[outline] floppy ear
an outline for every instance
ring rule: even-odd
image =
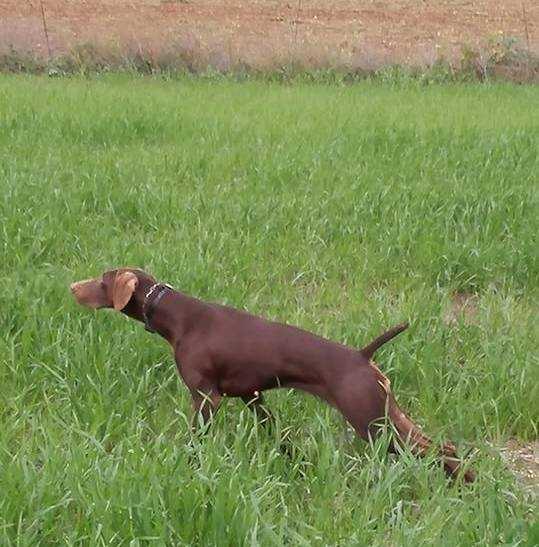
[[[113,287],[113,293],[112,297],[114,309],[118,311],[123,309],[127,305],[133,294],[138,283],[138,279],[134,273],[127,271],[125,272],[117,273]]]

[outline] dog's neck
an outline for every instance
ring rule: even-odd
[[[151,324],[152,317],[161,300],[166,294],[175,291],[170,285],[161,283],[155,283],[148,291],[145,296],[145,299],[142,305],[143,317],[145,328],[148,332],[155,332]]]
[[[178,344],[189,327],[198,301],[173,289],[166,289],[166,293],[161,297],[153,309],[150,320],[151,330],[164,338],[174,347]],[[139,283],[129,303],[121,312],[141,322],[146,323],[144,314],[148,295],[156,281],[139,280]],[[149,297],[155,297],[155,293]]]
[[[145,297],[151,286],[155,284],[155,279],[137,276],[138,281],[135,289],[128,303],[121,311],[121,312],[138,321],[144,321],[143,316],[143,306],[145,299]]]

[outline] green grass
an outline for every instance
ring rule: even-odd
[[[74,544],[283,545],[534,545],[539,541],[533,501],[503,463],[496,447],[512,436],[525,442],[536,439],[539,420],[537,359],[539,90],[523,86],[397,86],[367,83],[349,87],[297,84],[291,86],[182,79],[174,82],[125,77],[51,80],[35,77],[0,78],[0,277],[0,545]],[[227,400],[207,435],[191,442],[187,424],[191,406],[166,344],[119,314],[89,311],[75,305],[67,284],[123,264],[141,266],[184,292],[301,326],[358,348],[387,327],[408,318],[412,327],[377,355],[401,403],[436,438],[450,438],[464,448],[474,447],[478,481],[468,489],[447,483],[439,467],[406,455],[398,460],[385,456],[383,440],[372,447],[354,439],[339,416],[321,402],[297,392],[275,391],[266,397],[278,421],[274,432],[260,430],[239,401]],[[454,292],[476,293],[479,310],[472,323],[444,321]],[[284,434],[294,448],[288,457],[277,449]]]

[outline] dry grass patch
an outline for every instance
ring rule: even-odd
[[[465,325],[475,324],[477,321],[477,317],[479,310],[479,298],[477,294],[460,292],[457,292],[452,295],[448,306],[444,314],[444,321],[447,325],[459,323],[459,321],[463,321]]]

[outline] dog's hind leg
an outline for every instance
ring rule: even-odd
[[[371,436],[376,436],[377,430],[375,422],[387,416],[393,425],[397,436],[396,442],[408,446],[413,453],[418,456],[424,456],[434,447],[431,439],[422,433],[418,426],[400,409],[390,389],[389,379],[373,364],[369,364],[362,369],[355,372],[355,379],[353,371],[346,377],[338,398],[338,407],[360,436],[366,440]],[[456,478],[462,471],[462,463],[457,457],[455,447],[450,443],[445,443],[438,451],[439,457],[443,463],[446,474]],[[463,476],[465,482],[471,482],[476,478],[472,470],[465,470]]]

